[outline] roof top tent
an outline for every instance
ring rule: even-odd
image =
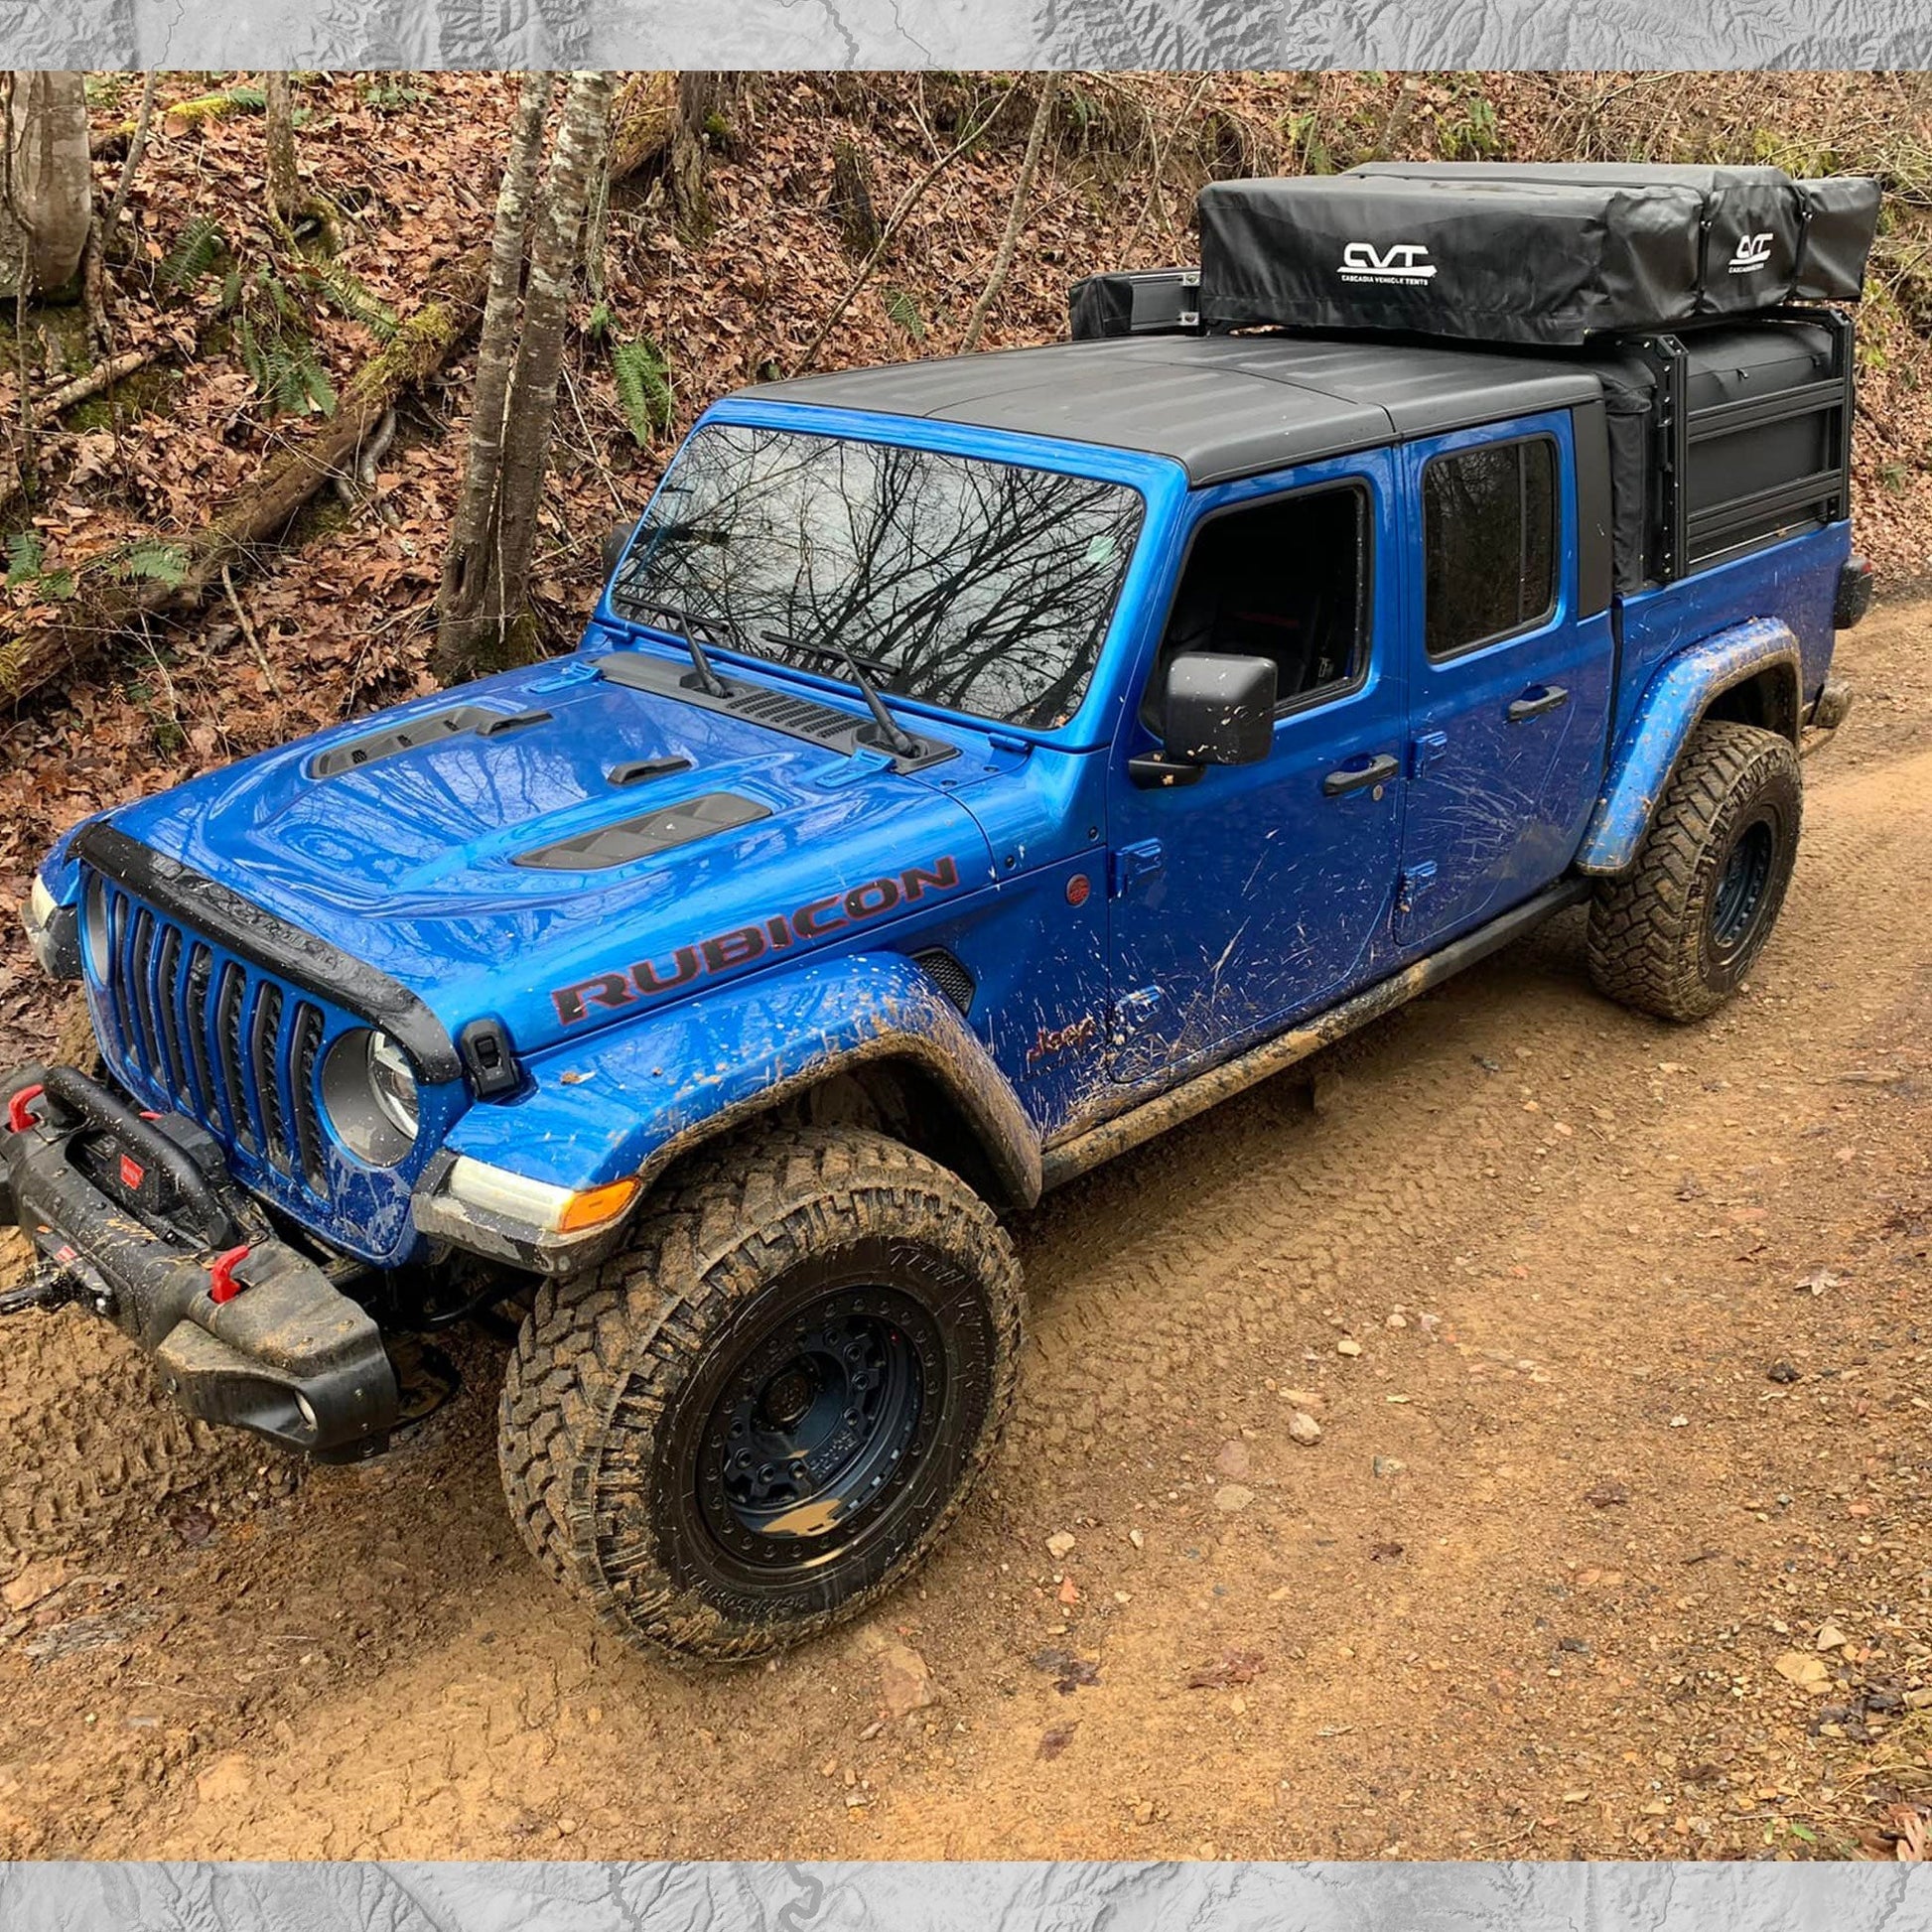
[[[1877,218],[1878,184],[1858,177],[1796,182],[1775,167],[1373,163],[1344,176],[1211,183],[1200,195],[1201,267],[1089,278],[1073,291],[1074,337],[1268,331],[1414,345],[1429,340],[1582,364],[1597,374],[1608,410],[1618,590],[1669,581],[1801,528],[1848,515],[1854,375],[1850,319],[1836,310],[1793,305],[1857,300]]]

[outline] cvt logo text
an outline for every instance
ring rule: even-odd
[[[1770,260],[1774,235],[1769,231],[1743,235],[1728,266],[1732,274],[1751,272],[1765,266]]]
[[[1381,250],[1364,240],[1345,244],[1338,272],[1342,279],[1354,282],[1425,283],[1437,275],[1437,267],[1428,260],[1429,248],[1420,244],[1398,243]]]

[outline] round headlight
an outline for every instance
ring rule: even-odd
[[[420,1125],[416,1080],[405,1051],[383,1032],[376,1030],[368,1035],[367,1059],[369,1086],[384,1116],[413,1143]]]
[[[357,1029],[342,1035],[330,1048],[322,1067],[322,1096],[330,1125],[339,1141],[356,1158],[372,1166],[389,1167],[401,1161],[415,1144],[421,1125],[415,1072],[402,1048],[381,1031]]]

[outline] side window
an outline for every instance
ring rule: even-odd
[[[1555,444],[1546,437],[1524,441],[1485,444],[1436,457],[1424,468],[1424,509],[1426,649],[1433,660],[1535,626],[1550,615],[1556,601],[1557,509]]]
[[[1369,493],[1361,484],[1348,483],[1297,493],[1209,516],[1197,529],[1173,607],[1143,713],[1158,731],[1168,663],[1184,651],[1270,656],[1278,664],[1278,706],[1284,710],[1353,686],[1365,670],[1370,630]]]

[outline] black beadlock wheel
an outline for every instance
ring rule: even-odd
[[[628,1640],[706,1658],[745,1658],[802,1640],[858,1612],[901,1581],[936,1544],[991,1456],[1012,1401],[1022,1313],[1018,1262],[991,1211],[957,1176],[884,1136],[853,1129],[802,1129],[732,1143],[674,1184],[627,1250],[583,1279],[546,1286],[520,1335],[500,1406],[499,1452],[509,1506],[531,1550]]]
[[[1679,762],[1627,876],[1600,884],[1590,905],[1588,964],[1597,989],[1623,1004],[1676,1022],[1709,1016],[1737,989],[1769,938],[1795,866],[1802,816],[1802,782],[1798,756],[1790,742],[1771,732],[1729,720],[1704,723]]]

